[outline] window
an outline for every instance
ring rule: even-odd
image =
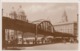
[[[7,29],[5,29],[5,40],[8,41],[9,39],[9,30]]]

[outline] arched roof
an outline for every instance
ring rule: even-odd
[[[41,19],[31,22],[34,24],[38,24],[44,21],[48,21],[47,20]]]
[[[52,25],[50,21],[42,19],[37,20],[32,22],[34,24],[39,24],[43,22],[47,22],[51,24]]]

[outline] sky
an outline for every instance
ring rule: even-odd
[[[65,10],[67,17],[68,21],[66,22],[77,22],[78,6],[78,4],[76,3],[19,3],[15,2],[17,3],[4,3],[2,4],[3,10],[3,15],[8,16],[9,12],[10,13],[12,9],[13,6],[15,10],[18,11],[20,4],[22,7],[22,8],[26,14],[27,16],[26,20],[27,18],[29,21],[30,22],[31,22],[41,19],[52,21],[50,22],[54,25],[59,23],[63,23],[62,20],[64,12]]]

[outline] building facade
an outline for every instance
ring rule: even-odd
[[[23,38],[22,34],[26,34],[25,33],[19,30],[12,29],[6,28],[4,29],[3,30],[3,36],[2,34],[3,38],[3,48],[6,44],[10,44],[14,43],[14,45],[17,41],[17,44],[22,44],[22,38]],[[16,12],[13,6],[12,9],[10,13],[9,12],[9,17],[6,17],[12,20],[19,20],[27,23],[28,21],[27,17],[24,11],[20,5],[19,8]],[[14,23],[9,23],[12,24],[16,25]],[[5,17],[4,14],[3,17]],[[5,20],[2,21],[4,22]],[[5,25],[7,25],[6,23]],[[8,25],[10,26],[12,25]],[[8,20],[7,19],[7,21],[8,21]],[[4,23],[3,23],[3,24],[4,24]]]
[[[78,24],[76,23],[70,23],[66,22],[68,23],[57,24],[59,25],[53,25],[55,30],[55,31],[60,32],[72,34],[72,35],[77,36],[78,35],[77,31],[78,33]]]

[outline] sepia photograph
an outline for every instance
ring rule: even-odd
[[[78,3],[36,3],[38,2],[34,3],[31,3],[27,2],[23,3],[19,2],[3,2],[2,5],[2,50],[78,50],[78,14],[79,16],[78,11]]]

